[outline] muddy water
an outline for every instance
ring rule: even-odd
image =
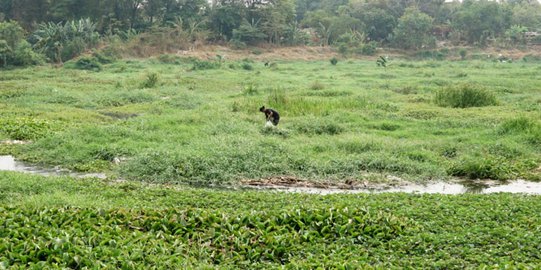
[[[77,173],[64,170],[56,168],[52,169],[46,169],[30,166],[14,159],[14,156],[0,156],[0,171],[12,171],[29,173],[41,175],[46,176],[68,176],[80,178],[96,178],[105,179],[106,175],[102,173]]]
[[[400,192],[418,194],[459,194],[472,193],[485,194],[502,192],[511,193],[520,193],[536,195],[541,195],[541,182],[530,182],[522,180],[515,180],[502,183],[498,183],[490,182],[490,184],[484,184],[481,182],[471,182],[465,181],[461,183],[457,183],[435,182],[424,185],[418,184],[407,184],[399,186],[390,187],[372,188],[345,189],[331,188],[300,187],[288,186],[276,186],[278,185],[250,187],[251,188],[261,190],[270,190],[288,192],[317,194],[326,195],[331,194],[378,193],[393,193]]]

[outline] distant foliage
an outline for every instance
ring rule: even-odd
[[[62,62],[74,58],[86,50],[95,46],[96,46],[99,40],[99,35],[96,30],[96,24],[88,19],[81,19],[77,21],[68,21],[63,24],[61,23],[42,23],[38,25],[38,29],[32,34],[30,39],[32,42],[35,49],[44,54],[53,62],[61,63]]]
[[[396,47],[404,49],[419,49],[425,47],[435,47],[435,38],[429,34],[433,26],[433,18],[414,7],[409,8],[407,8],[403,16],[399,18],[397,27],[394,29],[393,36],[393,41]]]
[[[443,107],[462,108],[475,107],[479,107],[497,105],[497,99],[493,93],[481,87],[475,85],[469,84],[464,85],[448,87],[437,91],[434,99],[436,104]]]
[[[24,31],[17,22],[0,22],[0,67],[13,66],[26,66],[44,63],[44,57],[41,55],[33,51],[31,46],[24,38],[25,34]]]

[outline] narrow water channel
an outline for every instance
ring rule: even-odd
[[[378,188],[363,188],[351,189],[325,188],[294,186],[287,186],[273,185],[245,186],[245,188],[254,190],[291,192],[300,193],[320,194],[322,195],[342,193],[348,194],[357,193],[384,193],[395,192],[416,193],[453,194],[476,193],[483,194],[503,192],[512,193],[520,193],[537,195],[541,195],[541,182],[531,182],[523,180],[516,180],[504,182],[490,182],[489,184],[478,181],[464,181],[459,183],[437,182],[430,183],[425,185],[408,183],[404,185]],[[106,175],[102,173],[76,173],[58,169],[44,169],[31,166],[17,160],[12,156],[0,156],[0,171],[12,171],[36,174],[47,176],[68,176],[80,178],[90,177],[95,178],[105,179]]]
[[[105,179],[106,175],[102,173],[77,173],[64,170],[56,168],[48,169],[35,167],[16,160],[13,156],[5,155],[0,157],[0,171],[12,171],[28,173],[41,175],[46,176],[69,176],[79,178],[96,178]]]
[[[267,190],[298,193],[305,193],[326,195],[331,194],[380,193],[395,193],[400,192],[418,194],[462,194],[469,193],[484,194],[504,192],[507,193],[519,193],[535,195],[541,195],[541,182],[532,182],[521,180],[515,180],[496,184],[484,185],[477,182],[474,183],[466,181],[459,183],[435,182],[424,185],[411,183],[399,186],[376,188],[343,189],[335,188],[296,187],[292,186],[281,186],[271,185],[267,186],[247,187],[248,189]]]

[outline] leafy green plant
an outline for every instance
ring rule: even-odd
[[[376,61],[377,66],[379,66],[385,68],[387,67],[387,61],[388,63],[387,57],[379,56],[377,60]]]
[[[45,136],[51,131],[50,124],[48,121],[41,120],[33,118],[12,118],[10,119],[6,119],[0,120],[0,132],[7,134],[11,139],[18,140],[35,140],[41,138]]]
[[[338,63],[338,59],[335,57],[334,57],[330,59],[330,62],[332,65],[336,65]]]
[[[39,24],[37,30],[32,33],[31,40],[34,48],[38,51],[46,55],[51,61],[59,63],[74,58],[86,50],[97,45],[99,35],[96,30],[96,24],[88,19],[81,19],[77,21],[68,21],[63,24],[61,23],[53,23],[51,22]]]

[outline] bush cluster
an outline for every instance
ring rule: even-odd
[[[498,104],[496,97],[493,93],[481,87],[475,85],[469,84],[464,85],[447,87],[437,91],[434,99],[436,104],[443,107],[461,108],[476,107],[490,106]]]

